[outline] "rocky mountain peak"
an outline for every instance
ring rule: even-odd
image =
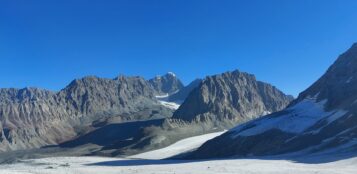
[[[156,95],[159,95],[172,94],[178,91],[184,87],[183,83],[177,77],[174,73],[170,72],[169,72],[162,76],[156,76],[155,78],[151,79],[148,81],[149,83],[156,92]]]
[[[176,77],[176,74],[172,72],[166,72],[168,73],[164,76],[167,76]]]
[[[174,118],[186,120],[202,119],[225,120],[225,119],[237,121],[242,121],[249,120],[258,116],[264,115],[267,113],[274,112],[285,108],[289,103],[291,101],[289,97],[274,87],[266,83],[256,81],[255,76],[238,70],[234,71],[207,77],[201,82],[200,86],[193,90],[181,106],[174,114]]]

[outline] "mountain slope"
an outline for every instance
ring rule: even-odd
[[[191,82],[191,83],[180,90],[176,93],[172,94],[173,95],[168,96],[168,101],[173,102],[179,103],[180,104],[184,102],[189,95],[194,89],[198,87],[203,80],[201,79],[197,79]]]
[[[250,156],[273,155],[289,153],[296,153],[301,154],[333,151],[336,152],[357,152],[357,146],[357,90],[357,44],[354,44],[348,51],[340,56],[337,60],[318,81],[300,95],[287,109],[247,123],[239,126],[233,129],[221,136],[209,141],[202,146],[187,158],[211,158],[237,156]]]
[[[137,77],[124,77],[122,76],[115,79],[106,79],[94,77],[86,77],[81,79],[75,80],[64,89],[56,93],[44,90],[34,88],[16,89],[0,89],[0,151],[6,151],[32,148],[36,148],[47,145],[56,144],[73,138],[78,135],[112,122],[120,122],[130,120],[135,120],[157,118],[171,116],[172,111],[160,105],[155,97],[154,91],[144,79]]]
[[[269,84],[257,81],[253,75],[236,70],[236,71],[224,73],[206,78],[199,87],[192,91],[188,97],[178,110],[174,114],[173,118],[182,119],[188,121],[195,120],[224,120],[226,119],[234,121],[245,121],[269,113],[284,109],[290,102],[291,98]]]
[[[149,83],[156,92],[156,95],[169,95],[174,93],[178,91],[184,87],[184,86],[174,73],[170,72],[168,72],[168,73],[162,76],[158,76],[148,81]]]

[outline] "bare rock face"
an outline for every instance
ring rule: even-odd
[[[340,153],[356,154],[357,150],[357,92],[357,44],[354,44],[349,50],[340,56],[337,60],[317,82],[300,94],[298,98],[286,109],[236,127],[221,136],[207,142],[196,151],[189,155],[187,158],[213,158],[237,156],[254,156],[277,155],[293,153],[295,155],[304,155],[314,153],[332,153],[336,155]]]
[[[33,88],[17,89],[0,89],[0,151],[4,151],[35,148],[47,145],[57,144],[75,137],[79,134],[90,130],[95,126],[112,122],[120,122],[130,120],[141,120],[171,116],[172,111],[160,105],[157,101],[154,95],[155,92],[145,80],[139,77],[125,77],[121,76],[114,79],[106,79],[94,77],[87,77],[73,81],[70,85],[57,93],[45,90]]]
[[[175,74],[171,72],[168,72],[168,73],[162,76],[158,76],[148,81],[149,83],[156,92],[156,95],[166,95],[166,94],[170,95],[181,90],[184,86],[181,81],[177,78]]]
[[[218,75],[207,77],[201,84],[201,85],[192,92],[181,106],[174,114],[173,118],[189,121],[196,120],[229,120],[242,122],[250,120],[254,118],[284,109],[291,101],[291,98],[269,84],[257,81],[253,75],[241,72],[237,70],[238,71],[229,72]]]
[[[178,103],[180,104],[183,103],[193,90],[199,86],[203,80],[201,79],[197,79],[191,82],[191,83],[180,90],[176,93],[172,94],[173,95],[168,96],[168,101]]]

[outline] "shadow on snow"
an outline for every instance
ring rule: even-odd
[[[171,165],[175,164],[196,163],[205,162],[209,161],[232,160],[237,160],[237,163],[239,163],[239,159],[246,160],[284,160],[291,161],[296,163],[311,164],[320,164],[334,162],[348,159],[357,157],[357,153],[344,153],[342,154],[330,154],[314,155],[301,157],[295,157],[297,158],[286,156],[263,157],[245,158],[236,158],[218,159],[214,159],[192,160],[182,160],[170,159],[156,160],[134,159],[113,160],[109,161],[87,164],[87,166],[137,166],[158,165]]]

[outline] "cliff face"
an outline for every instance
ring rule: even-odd
[[[169,96],[168,97],[168,101],[173,102],[179,103],[183,103],[192,91],[200,85],[203,80],[201,79],[197,79],[191,82],[191,83],[180,90],[176,93]]]
[[[178,110],[174,114],[173,118],[178,119],[182,119],[187,121],[196,120],[224,120],[226,119],[236,121],[246,121],[269,113],[278,111],[285,108],[292,99],[271,85],[256,80],[253,75],[237,71],[229,72],[218,75],[208,77],[204,79],[199,87],[192,91],[188,97]]]
[[[184,86],[174,73],[170,72],[162,76],[158,76],[148,81],[149,83],[155,91],[155,94],[158,95],[166,95],[166,94],[170,95],[181,90]]]
[[[70,139],[77,135],[83,129],[92,127],[94,122],[102,122],[106,124],[112,121],[119,122],[128,120],[132,120],[167,117],[171,115],[172,111],[160,105],[154,97],[155,92],[144,79],[137,77],[124,77],[122,76],[115,79],[105,79],[94,77],[86,77],[82,79],[75,80],[64,89],[56,93],[44,90],[34,88],[16,89],[0,89],[0,151],[14,150],[40,147],[45,145],[54,144]]]

